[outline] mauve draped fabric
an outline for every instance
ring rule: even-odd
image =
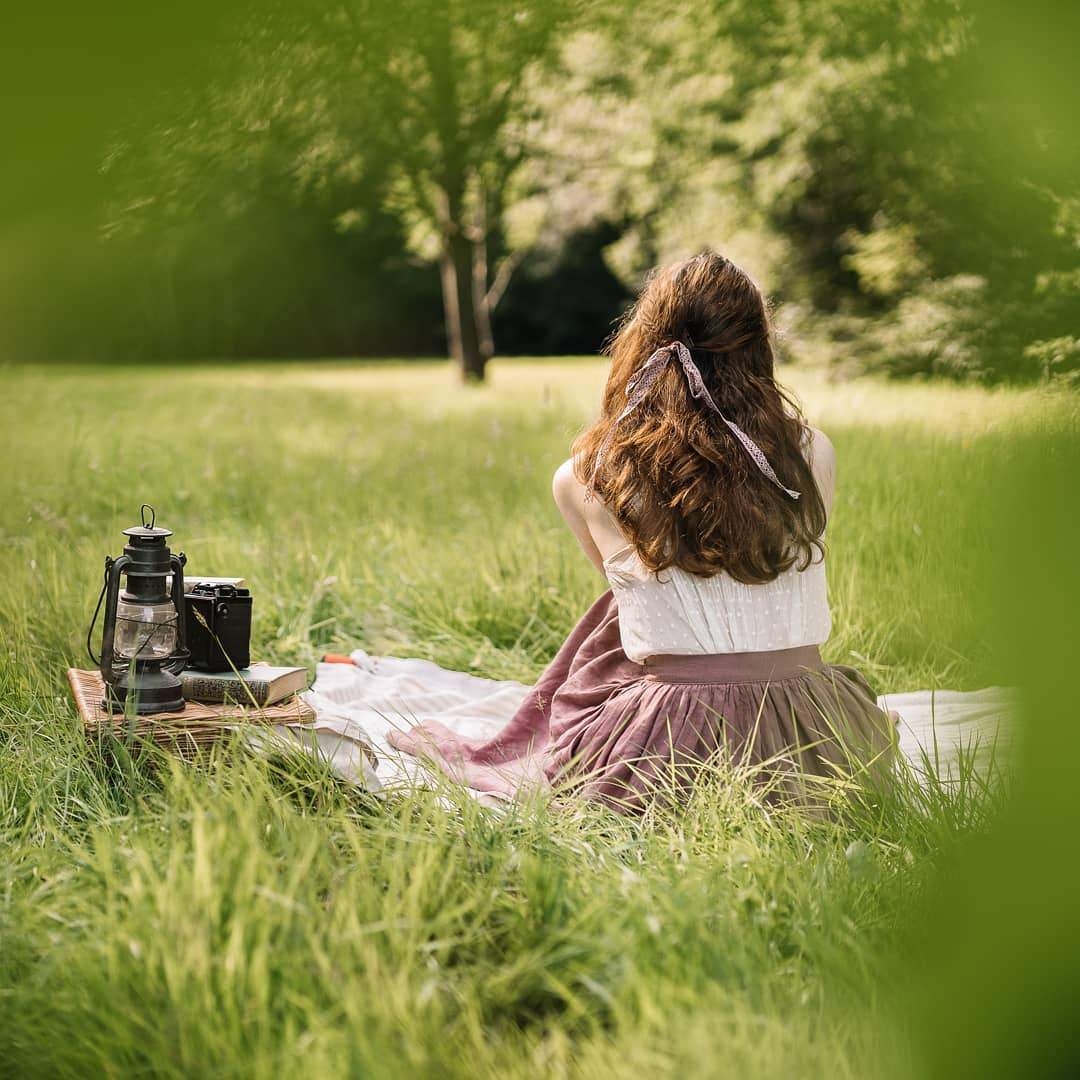
[[[514,766],[511,773],[524,777],[543,773],[554,786],[569,785],[622,809],[637,810],[660,789],[669,794],[690,785],[698,768],[721,751],[743,764],[758,766],[774,797],[813,798],[807,778],[838,776],[866,763],[880,771],[890,763],[894,740],[891,725],[864,679],[852,668],[820,663],[816,649],[787,651],[813,657],[817,666],[792,668],[760,682],[764,653],[746,657],[747,676],[717,682],[711,675],[692,682],[711,657],[659,658],[654,670],[629,660],[621,647],[617,604],[608,590],[589,608],[503,730],[490,740],[472,744],[436,727],[426,734],[441,753],[476,766]],[[689,661],[690,674],[679,670],[679,660]],[[723,657],[726,671],[738,657]]]

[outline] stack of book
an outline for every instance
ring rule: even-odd
[[[249,725],[305,730],[317,720],[314,709],[294,693],[261,706],[253,706],[245,694],[239,702],[231,692],[227,698],[223,690],[217,703],[189,700],[182,712],[150,714],[131,717],[106,711],[101,706],[105,688],[100,672],[92,670],[69,669],[67,675],[86,735],[92,738],[107,736],[125,741],[147,741],[191,761],[199,758],[223,737]],[[267,694],[280,692],[280,682],[272,692],[268,685],[274,681],[264,672],[260,677],[267,683]],[[252,691],[253,696],[263,692],[257,685]],[[259,665],[252,665],[255,672],[259,671]],[[301,678],[298,685],[303,686],[305,679]]]
[[[87,736],[107,735],[124,739],[146,740],[193,760],[228,733],[246,725],[307,729],[317,720],[314,709],[297,695],[309,685],[306,667],[277,667],[257,662],[243,669],[219,673],[185,670],[179,675],[186,706],[182,712],[129,716],[107,712],[101,706],[105,688],[99,671],[69,668],[67,675]],[[241,587],[244,578],[185,575],[185,593],[199,584],[226,584]]]
[[[219,673],[185,670],[180,676],[185,700],[206,703],[232,703],[260,708],[277,703],[306,688],[308,677],[306,667],[277,667],[257,662],[246,668]]]

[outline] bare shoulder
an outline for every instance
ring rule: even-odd
[[[834,446],[828,436],[819,429],[811,428],[809,452],[808,457],[812,472],[825,506],[827,513],[831,511],[836,487],[836,458]]]
[[[821,466],[833,472],[835,466],[835,449],[831,440],[825,432],[816,428],[809,428],[810,442],[810,458],[815,470]]]
[[[564,518],[579,536],[587,535],[603,557],[623,548],[627,542],[608,510],[599,499],[588,497],[587,487],[575,474],[574,462],[571,458],[557,469],[553,478],[553,494],[557,505]]]
[[[580,511],[585,501],[585,488],[575,475],[574,462],[572,458],[562,463],[554,473],[552,484],[553,495],[556,503],[564,512],[569,508],[575,508]]]

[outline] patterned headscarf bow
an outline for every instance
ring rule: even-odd
[[[641,404],[673,358],[678,360],[687,380],[691,396],[701,401],[717,415],[743,447],[763,475],[793,499],[799,499],[800,493],[784,486],[762,451],[754,441],[734,423],[723,415],[705,385],[699,370],[694,363],[689,350],[683,342],[675,341],[656,350],[628,382],[626,388],[627,404],[609,429],[598,450],[589,484],[590,491],[595,491],[595,481],[603,459],[615,434],[615,428]]]

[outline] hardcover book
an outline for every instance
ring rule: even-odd
[[[308,680],[307,669],[302,667],[277,667],[264,664],[256,664],[234,672],[212,673],[197,671],[185,671],[180,674],[184,699],[192,701],[218,703],[229,701],[242,705],[254,704],[260,706],[272,704],[306,688]]]

